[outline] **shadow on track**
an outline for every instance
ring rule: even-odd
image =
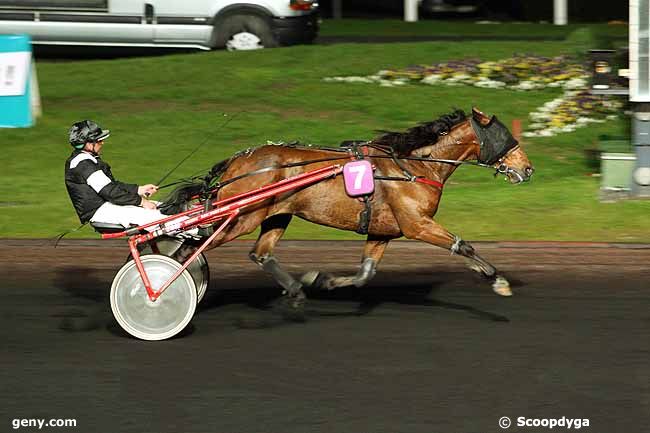
[[[217,314],[224,312],[224,307],[234,306],[235,310],[228,311],[233,326],[240,329],[258,329],[282,326],[320,318],[359,317],[368,315],[385,303],[419,307],[428,307],[466,312],[470,318],[498,322],[510,322],[507,317],[464,304],[442,300],[438,294],[441,286],[450,281],[462,281],[468,277],[457,272],[438,272],[434,280],[429,276],[393,273],[379,276],[369,286],[361,288],[351,287],[330,291],[307,290],[309,301],[304,314],[297,314],[285,305],[281,290],[268,281],[257,279],[233,281],[213,280],[205,298],[197,309],[197,314],[205,314],[212,310]],[[72,332],[81,332],[104,328],[111,334],[122,337],[128,337],[113,318],[110,310],[109,299],[111,272],[102,270],[77,267],[66,267],[57,271],[53,285],[79,302],[70,302],[73,306],[55,315],[62,318],[58,328]],[[195,330],[191,324],[175,338],[190,336]],[[216,285],[231,288],[226,290],[217,290]],[[350,309],[349,302],[358,303]]]
[[[106,278],[97,270],[80,267],[68,267],[57,270],[53,283],[54,286],[72,298],[71,306],[53,315],[61,318],[57,328],[70,332],[80,332],[91,331],[103,327],[107,321],[111,320],[110,311],[108,307],[108,300],[109,292],[106,285]]]
[[[411,275],[380,275],[369,286],[361,288],[351,287],[337,289],[332,291],[312,290],[305,291],[309,299],[304,315],[293,315],[284,304],[281,290],[267,281],[260,281],[259,285],[251,287],[246,280],[239,288],[219,291],[209,289],[205,299],[200,306],[200,311],[219,310],[229,305],[242,304],[254,310],[236,317],[233,322],[236,327],[248,329],[256,329],[280,326],[290,322],[303,322],[311,319],[366,316],[382,305],[388,303],[411,306],[439,308],[466,312],[471,318],[496,322],[510,322],[508,317],[479,309],[473,306],[441,300],[437,294],[444,283],[458,279],[458,272],[438,273],[432,282],[430,277],[415,278]],[[349,308],[349,302],[358,303],[356,307]]]

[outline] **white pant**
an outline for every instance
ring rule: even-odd
[[[130,205],[125,206],[117,205],[107,202],[100,206],[89,221],[106,223],[119,224],[127,228],[132,224],[142,225],[168,217],[158,210],[146,209],[142,207]],[[150,231],[155,230],[158,226],[153,226],[147,230]]]
[[[92,222],[97,222],[118,224],[128,228],[131,224],[142,225],[169,217],[158,210],[146,209],[142,207],[129,205],[124,206],[118,205],[108,202],[99,207],[90,220]],[[172,235],[183,238],[201,238],[198,234],[198,227],[178,232],[174,230]],[[169,227],[184,220],[189,219],[186,215],[167,222],[164,226]],[[146,231],[152,232],[158,229],[160,225],[154,225],[146,228]],[[158,205],[160,202],[153,202]]]

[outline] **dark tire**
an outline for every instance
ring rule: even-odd
[[[217,36],[215,42],[215,46],[220,48],[224,47],[231,51],[278,47],[278,43],[272,33],[270,25],[267,20],[261,17],[253,15],[231,15],[218,22],[215,29]]]

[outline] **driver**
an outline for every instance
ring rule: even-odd
[[[158,186],[151,184],[141,185],[122,183],[114,178],[109,164],[102,160],[100,156],[105,139],[109,137],[110,131],[104,130],[96,123],[90,120],[84,120],[73,124],[69,131],[69,141],[74,150],[66,162],[65,169],[65,181],[67,190],[81,223],[94,222],[120,224],[126,228],[132,224],[141,225],[167,217],[157,209],[156,203],[146,198],[158,191]]]

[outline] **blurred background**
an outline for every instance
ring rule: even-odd
[[[648,60],[647,52],[629,54],[630,28],[645,41],[648,35],[630,23],[630,11],[641,3],[576,0],[517,1],[511,0],[423,0],[416,5],[415,22],[407,22],[404,0],[383,0],[267,1],[289,16],[266,16],[237,12],[245,18],[172,16],[165,8],[184,4],[159,0],[134,10],[135,23],[160,25],[155,31],[204,29],[207,40],[155,39],[146,44],[81,41],[69,38],[65,44],[33,27],[34,16],[71,26],[81,16],[102,20],[113,13],[111,1],[87,1],[84,11],[47,10],[21,2],[1,0],[0,21],[6,34],[27,28],[35,55],[31,79],[31,127],[0,129],[2,180],[0,184],[0,237],[50,237],[79,224],[62,183],[63,164],[70,152],[66,133],[73,122],[88,118],[113,131],[103,151],[118,180],[142,184],[156,181],[201,142],[207,145],[175,171],[170,182],[204,172],[214,163],[242,149],[284,140],[334,147],[346,140],[370,140],[381,130],[404,130],[460,108],[468,112],[474,106],[499,117],[517,134],[537,170],[532,183],[513,188],[487,171],[461,167],[450,180],[436,218],[451,230],[473,240],[590,240],[624,242],[650,241],[647,219],[650,202],[638,198],[647,194],[647,185],[632,180],[634,169],[648,162],[636,156],[647,147],[635,138],[636,113],[649,111],[641,101],[630,101],[628,78],[631,58]],[[311,225],[298,220],[290,225],[288,239],[361,239],[358,235]],[[71,236],[96,238],[94,231],[86,227]]]
[[[536,22],[542,21],[553,22],[554,1],[494,0],[422,0],[418,2],[421,18],[446,19],[481,19]],[[628,20],[628,2],[608,2],[604,0],[572,0],[567,2],[567,10],[572,22],[601,22],[611,20]],[[373,17],[380,18],[399,17],[403,16],[404,6],[404,0],[340,0],[340,8],[343,17],[352,18]],[[319,2],[323,18],[334,18],[337,0],[324,0]]]

